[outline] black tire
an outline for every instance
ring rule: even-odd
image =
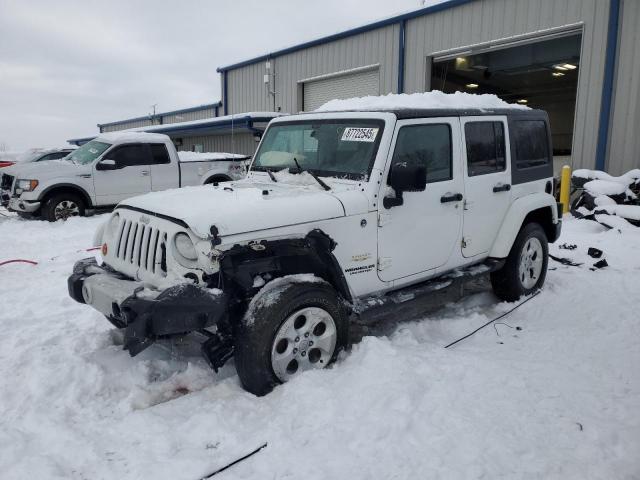
[[[518,300],[520,297],[528,295],[541,288],[545,281],[548,263],[548,243],[546,235],[542,227],[537,223],[528,223],[522,227],[518,234],[504,265],[501,269],[491,273],[491,282],[494,292],[500,299],[511,302]],[[542,261],[541,270],[532,286],[525,283],[533,282],[534,278],[525,278],[524,283],[520,270],[520,264],[524,249],[528,241],[533,238],[538,241],[542,250]],[[527,269],[525,275],[531,270]]]
[[[72,193],[59,193],[53,195],[46,200],[43,205],[41,214],[43,218],[51,222],[54,222],[58,220],[65,220],[73,216],[84,216],[85,214],[86,206],[84,200],[79,195]],[[68,215],[60,215],[60,211],[55,209],[60,206],[64,206],[65,202],[68,207]]]
[[[243,387],[248,391],[258,396],[265,395],[283,381],[275,374],[272,362],[272,349],[276,348],[275,342],[276,336],[283,324],[297,312],[305,308],[314,307],[321,309],[330,314],[336,326],[336,341],[334,350],[329,361],[323,363],[323,368],[334,362],[340,351],[347,347],[348,339],[348,317],[344,307],[335,291],[329,284],[318,282],[314,283],[287,283],[269,288],[268,284],[252,302],[241,324],[236,328],[234,346],[235,366]],[[304,346],[310,350],[307,361],[311,361],[311,348]]]

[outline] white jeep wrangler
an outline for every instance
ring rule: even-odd
[[[71,297],[102,312],[115,326],[124,330],[124,346],[133,356],[158,339],[195,332],[205,335],[201,350],[216,371],[233,355],[240,380],[247,390],[260,396],[303,370],[328,366],[348,343],[349,320],[386,313],[466,276],[489,272],[496,296],[511,302],[540,288],[545,281],[549,244],[560,236],[561,218],[552,191],[552,161],[548,116],[540,110],[492,109],[360,111],[301,114],[274,119],[264,134],[246,180],[211,186],[192,187],[136,197],[120,203],[98,234],[104,261],[100,266],[91,258],[77,263],[68,284]]]

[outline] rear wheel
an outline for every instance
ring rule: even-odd
[[[42,211],[42,217],[51,222],[63,220],[76,216],[84,216],[85,212],[85,204],[83,200],[79,195],[72,193],[58,193],[60,194],[55,194],[45,201]]]
[[[348,321],[346,313],[335,291],[329,284],[319,283],[291,283],[271,288],[265,287],[253,301],[236,335],[234,355],[237,372],[245,389],[257,395],[265,395],[278,385],[307,370],[325,368],[335,360],[339,352],[346,347],[348,339]]]
[[[510,301],[518,300],[522,296],[527,295],[541,288],[545,281],[548,263],[548,242],[543,228],[538,223],[529,223],[522,227],[514,243],[504,266],[491,274],[491,281],[493,289],[496,295],[503,300]]]

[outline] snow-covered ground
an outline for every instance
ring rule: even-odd
[[[552,263],[544,292],[495,325],[446,351],[443,346],[510,308],[485,291],[444,306],[417,323],[391,319],[392,333],[386,337],[366,336],[330,370],[312,371],[279,388],[260,399],[242,391],[231,364],[216,376],[198,356],[185,356],[189,348],[166,349],[156,345],[132,360],[120,347],[109,323],[92,309],[73,302],[67,295],[66,279],[75,260],[85,257],[100,217],[74,219],[57,224],[0,217],[0,261],[23,257],[40,263],[0,265],[0,477],[4,479],[150,479],[195,480],[268,442],[266,449],[214,478],[297,479],[445,479],[498,478],[640,479],[640,228],[611,231],[592,221],[566,219],[561,243],[576,243],[577,250],[552,249],[553,254],[585,263],[579,268]],[[602,248],[610,267],[593,272],[588,267],[596,261],[585,254],[588,247]]]

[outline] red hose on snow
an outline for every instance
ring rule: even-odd
[[[38,262],[30,260],[22,259],[11,259],[13,260],[9,260],[1,262],[0,261],[0,266],[1,266],[12,263],[27,263],[32,265],[36,265],[39,263]]]

